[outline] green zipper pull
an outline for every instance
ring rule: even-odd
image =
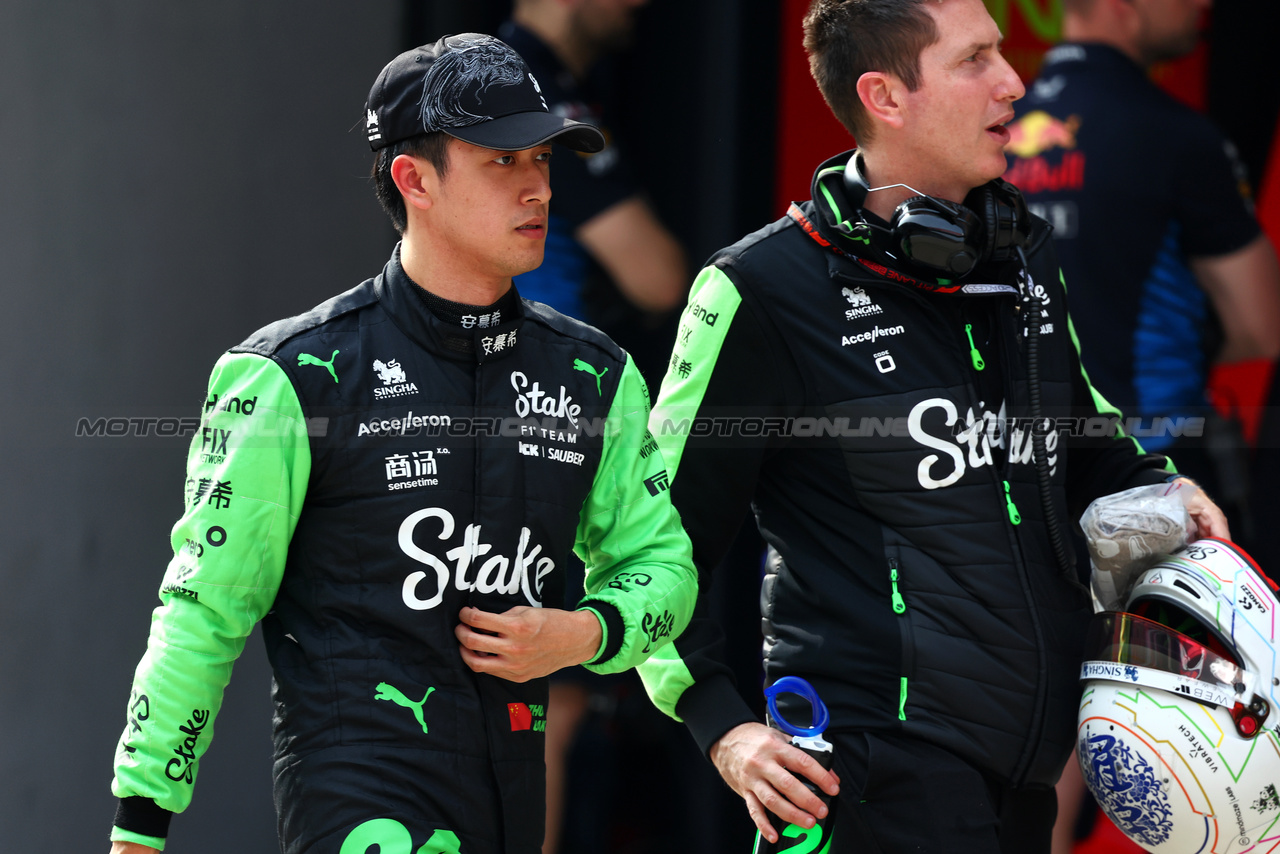
[[[1007,480],[1003,482],[1008,515],[1011,522],[1015,526],[1020,524],[1022,520],[1019,512],[1010,494],[1011,485]]]
[[[896,614],[901,614],[905,612],[906,608],[905,602],[898,589],[898,570],[894,561],[890,562],[891,571],[892,599],[892,605],[893,609]]]
[[[972,324],[965,324],[965,330],[968,338],[970,349],[970,354],[973,366],[975,370],[981,371],[985,368],[985,363],[979,351],[974,343],[972,335]]]

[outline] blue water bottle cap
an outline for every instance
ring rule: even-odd
[[[830,720],[829,711],[809,682],[801,677],[784,676],[765,689],[765,694],[768,711],[780,731],[793,737],[814,738],[821,736]],[[812,719],[811,726],[807,728],[797,726],[785,720],[778,711],[776,703],[777,696],[784,693],[792,693],[807,699],[812,707]]]

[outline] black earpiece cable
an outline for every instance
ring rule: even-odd
[[[1031,427],[1034,464],[1047,531],[1060,571],[1071,580],[1076,580],[1075,567],[1069,556],[1066,540],[1059,521],[1053,501],[1045,431],[1040,427],[1043,417],[1039,370],[1039,338],[1043,306],[1040,299],[1031,289],[1031,280],[1028,262],[1022,247],[1018,246],[1016,250],[1025,272],[1028,287],[1027,296],[1029,303],[1027,337],[1028,377],[1032,423]]]

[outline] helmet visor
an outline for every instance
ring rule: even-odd
[[[1160,623],[1129,613],[1107,611],[1094,616],[1087,634],[1082,678],[1106,676],[1095,667],[1091,674],[1089,665],[1102,663],[1124,665],[1173,675],[1214,689],[1214,693],[1237,692],[1242,676],[1242,669],[1237,663],[1216,653],[1195,640]],[[1132,674],[1118,681],[1145,681]]]

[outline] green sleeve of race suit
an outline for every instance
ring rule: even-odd
[[[707,391],[730,329],[734,324],[743,298],[723,270],[713,266],[703,269],[691,287],[684,318],[691,333],[677,345],[649,422],[674,483],[684,459],[692,424],[702,412]],[[678,643],[669,644],[637,668],[651,699],[660,710],[677,720],[683,720],[675,709],[687,690],[708,674],[707,651],[723,641],[718,628],[700,610],[689,633]],[[705,540],[721,540],[718,535],[707,535],[707,529],[724,530],[730,538],[743,517],[737,505],[750,503],[752,461],[735,457],[731,470],[718,475],[718,496],[705,504],[715,505],[715,511],[696,509],[694,516],[726,512],[734,518],[728,523],[705,524],[703,518],[686,522],[691,535],[699,539],[699,547],[706,548]],[[698,320],[695,309],[704,317],[713,316],[718,319],[714,326]],[[763,375],[753,375],[746,382],[765,382]]]
[[[127,712],[127,723],[117,747],[112,791],[118,798],[148,798],[163,810],[180,812],[189,804],[200,758],[213,738],[213,724],[234,663],[252,629],[273,604],[283,573],[288,547],[303,503],[310,470],[310,453],[304,416],[295,391],[281,367],[269,359],[252,354],[226,354],[216,364],[209,383],[204,417],[188,453],[184,514],[171,531],[173,554],[160,587],[161,605],[153,612],[147,650],[136,670]],[[125,826],[119,829],[139,834],[147,828]]]
[[[581,512],[575,551],[586,565],[585,597],[579,607],[592,610],[600,617],[605,636],[597,656],[584,666],[598,673],[620,672],[638,664],[685,629],[692,613],[697,591],[697,576],[692,563],[690,542],[669,499],[666,470],[662,455],[647,428],[649,400],[644,382],[629,354],[606,421],[604,448],[593,486]]]

